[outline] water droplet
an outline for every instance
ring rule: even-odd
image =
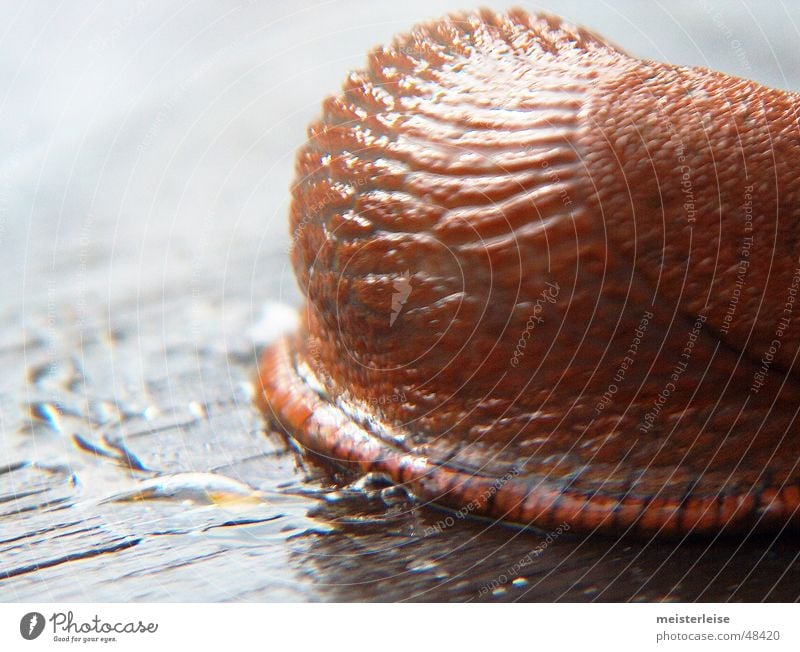
[[[113,401],[99,399],[89,401],[89,410],[93,421],[98,424],[104,425],[110,423],[118,423],[124,421],[130,412],[118,403]]]
[[[195,401],[191,401],[189,404],[189,412],[201,419],[208,419],[208,412],[206,404]]]
[[[409,501],[409,497],[405,487],[394,485],[383,489],[380,493],[381,500],[388,506],[406,503]]]
[[[238,389],[239,397],[244,401],[252,401],[255,395],[255,388],[252,382],[242,382],[238,384]]]
[[[407,566],[408,571],[412,572],[419,573],[430,571],[435,569],[439,566],[435,560],[422,559],[412,563]]]
[[[160,476],[141,481],[131,490],[120,492],[107,498],[101,502],[126,502],[144,500],[165,500],[187,502],[199,504],[211,504],[250,503],[265,502],[264,494],[248,485],[223,475],[208,473],[191,472]]]
[[[156,418],[160,415],[160,411],[158,407],[154,406],[149,406],[142,411],[142,416],[148,420],[152,420]]]
[[[380,491],[392,486],[393,482],[387,474],[373,472],[368,473],[357,480],[350,485],[354,490],[367,493],[375,491]]]
[[[278,302],[268,302],[263,305],[260,317],[257,322],[250,327],[248,334],[255,345],[262,346],[267,344],[285,333],[292,332],[298,327],[298,312],[294,307]]]
[[[49,375],[54,364],[53,362],[46,362],[46,363],[30,366],[27,370],[27,377],[30,384],[37,384],[44,378]]]
[[[61,421],[61,409],[55,404],[50,402],[43,401],[30,404],[29,409],[30,416],[36,421],[44,423],[52,430],[56,432],[62,432]]]

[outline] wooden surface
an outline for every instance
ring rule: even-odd
[[[379,3],[337,3],[320,7],[299,3],[120,4],[2,9],[3,96],[0,100],[0,249],[4,262],[0,292],[0,601],[274,600],[797,600],[800,596],[797,537],[681,542],[635,542],[524,531],[458,517],[414,504],[400,491],[374,480],[333,482],[313,466],[302,466],[282,436],[269,431],[251,401],[256,357],[260,346],[291,323],[300,298],[287,267],[286,207],[293,152],[322,95],[336,88],[346,69],[360,65],[366,48],[412,23],[458,5],[414,1],[397,8]],[[547,6],[602,32],[635,54],[715,67],[787,88],[800,88],[797,67],[785,65],[795,51],[798,15],[768,4],[755,22],[743,7],[672,2],[668,16],[653,3],[608,3],[602,12],[591,3],[566,2]]]

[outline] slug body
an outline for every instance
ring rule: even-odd
[[[370,54],[367,67],[348,76],[341,95],[328,99],[298,156],[291,217],[294,270],[307,299],[301,330],[266,349],[259,366],[264,409],[306,449],[338,466],[383,473],[408,486],[418,499],[545,530],[567,522],[573,531],[670,535],[780,529],[800,523],[799,377],[796,362],[800,344],[800,132],[799,96],[708,70],[637,60],[585,30],[547,16],[479,11],[423,25]]]

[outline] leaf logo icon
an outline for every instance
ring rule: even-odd
[[[33,640],[40,636],[45,626],[45,620],[43,614],[36,612],[29,612],[22,617],[20,621],[20,633],[25,640]]]

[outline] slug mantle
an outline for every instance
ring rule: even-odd
[[[291,212],[293,268],[307,301],[300,330],[265,349],[260,365],[260,399],[265,412],[311,454],[357,473],[381,472],[406,485],[418,499],[514,523],[549,529],[567,522],[572,531],[665,536],[777,530],[800,524],[800,382],[796,362],[800,344],[800,124],[800,96],[708,70],[635,59],[592,33],[550,16],[480,10],[426,23],[369,54],[366,67],[347,76],[341,94],[327,99],[298,154]]]

